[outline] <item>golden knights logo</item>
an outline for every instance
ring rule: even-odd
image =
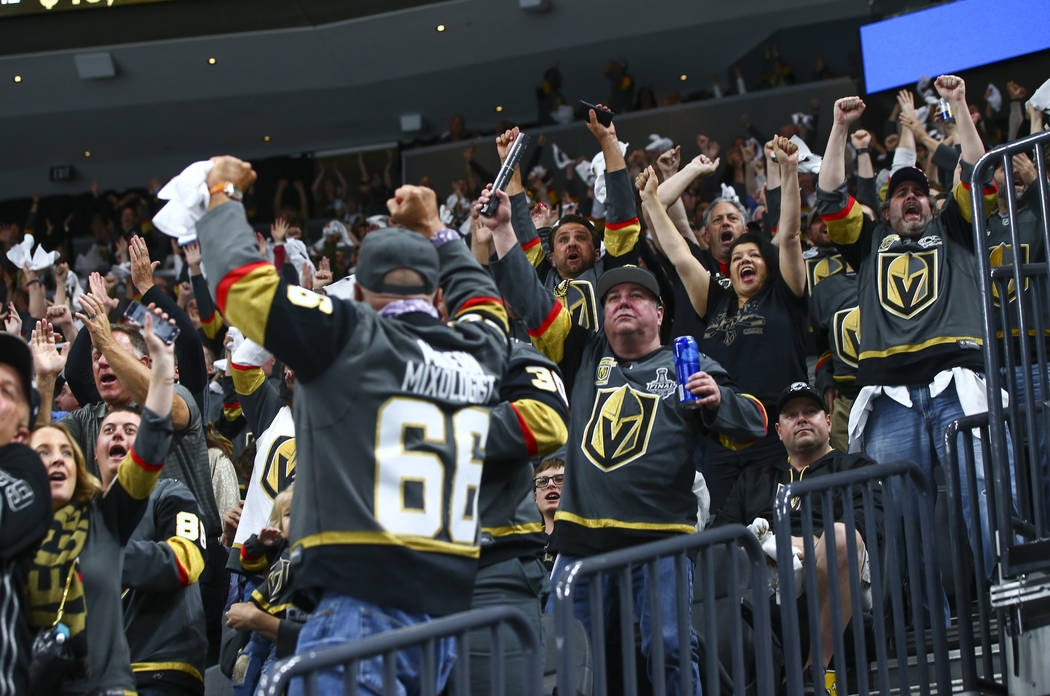
[[[655,414],[660,399],[659,395],[636,391],[625,385],[618,388],[598,390],[590,419],[586,427],[582,444],[583,453],[595,466],[604,471],[610,471],[625,465],[645,455],[655,420]]]
[[[603,357],[599,362],[596,369],[595,380],[595,386],[602,386],[607,385],[611,374],[612,368],[616,366],[616,359],[612,357]]]
[[[1001,243],[989,249],[989,258],[990,266],[1014,266],[1014,257],[1012,251],[1012,245],[1005,243]],[[1007,282],[1007,304],[1016,301],[1016,281],[1012,276]],[[1020,263],[1025,264],[1029,263],[1029,255],[1030,245],[1022,242],[1021,246]],[[1000,306],[1000,299],[999,283],[992,283],[993,305],[997,307]],[[1028,292],[1028,278],[1024,277],[1024,292]]]
[[[271,444],[266,456],[265,466],[260,482],[263,489],[272,500],[294,480],[294,473],[297,461],[295,438],[286,435],[275,438]]]
[[[587,280],[567,280],[558,284],[555,289],[555,295],[568,309],[572,322],[586,329],[593,331],[599,329],[597,310],[597,304],[595,298],[593,285]]]
[[[823,279],[840,272],[844,270],[845,266],[843,258],[840,254],[821,255],[819,253],[805,259],[807,278],[807,293],[811,295],[814,289]]]
[[[885,252],[878,254],[878,296],[881,304],[890,313],[906,319],[912,318],[933,304],[938,299],[939,265],[939,249],[935,248],[919,252]]]
[[[836,353],[843,362],[854,368],[858,367],[860,342],[860,316],[859,307],[853,307],[837,311],[833,317],[833,330],[835,349]]]

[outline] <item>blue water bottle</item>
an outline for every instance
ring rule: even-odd
[[[700,366],[698,344],[693,336],[682,336],[674,340],[673,349],[675,361],[676,379],[678,383],[678,393],[680,405],[685,408],[698,408],[700,397],[692,394],[685,386],[690,376],[700,370]]]

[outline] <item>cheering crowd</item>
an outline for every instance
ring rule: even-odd
[[[986,409],[976,253],[1011,264],[1006,189],[1013,186],[1028,262],[1045,262],[1036,165],[1022,154],[978,191],[969,189],[971,168],[988,147],[1043,128],[1043,109],[1015,82],[985,90],[978,104],[958,76],[942,75],[900,92],[889,123],[868,123],[860,96],[836,101],[827,142],[818,142],[815,110],[765,135],[755,128],[725,147],[708,138],[627,151],[602,106],[586,114],[601,164],[589,169],[519,166],[504,193],[485,186],[475,166],[446,199],[423,185],[391,186],[389,163],[382,175],[362,169],[362,185],[353,193],[339,173],[318,175],[309,197],[302,183],[278,185],[269,238],[254,228],[256,173],[249,162],[222,156],[179,174],[193,200],[170,200],[158,182],[147,193],[101,194],[76,214],[93,234],[75,242],[35,199],[26,228],[4,225],[6,333],[0,336],[0,484],[3,490],[0,694],[203,694],[205,668],[218,662],[238,693],[250,694],[282,658],[475,607],[514,606],[540,634],[551,580],[576,559],[731,522],[768,532],[779,485],[881,461],[914,460],[926,473],[947,465],[942,434],[949,421]],[[674,562],[667,559],[634,568],[633,601],[645,657],[662,641],[667,689],[676,694],[685,669],[701,693],[695,634],[690,655],[679,655]],[[827,592],[829,536],[846,549],[844,523],[815,519],[812,540],[793,529],[797,557],[823,577],[819,632],[830,639],[832,595],[848,621],[852,603],[842,553],[837,594]],[[490,694],[487,633],[479,632],[465,654],[446,639],[437,652],[437,689],[443,689],[458,661],[470,660],[471,692]],[[687,335],[699,344],[699,369],[678,382],[671,343]],[[396,664],[397,680],[410,691],[423,679],[421,656],[405,652]],[[508,631],[509,693],[521,693],[521,647]],[[970,196],[984,198],[987,248],[975,248]],[[356,678],[362,688],[378,690],[385,676],[378,661],[364,661]],[[587,586],[577,589],[576,618],[591,626]],[[341,668],[321,673],[322,694],[342,688]],[[502,161],[520,130],[512,127],[495,138]],[[659,628],[647,599],[654,581],[661,601]],[[326,217],[321,234],[311,238],[305,216]],[[871,529],[854,530],[860,565]],[[986,524],[966,517],[970,538],[988,534]],[[834,642],[808,660],[828,666]],[[616,586],[597,587],[611,612]],[[984,471],[977,451],[976,484],[983,495]],[[181,204],[178,218],[159,208]],[[612,613],[602,623],[616,636]]]

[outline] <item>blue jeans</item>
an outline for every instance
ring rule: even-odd
[[[274,643],[260,634],[253,632],[248,642],[240,652],[241,656],[247,655],[249,662],[242,682],[233,684],[233,691],[236,696],[250,696],[254,694],[262,673],[264,665],[273,654],[275,649]]]
[[[301,630],[297,644],[296,654],[302,655],[314,650],[322,650],[368,636],[404,627],[428,622],[432,618],[425,614],[411,614],[400,610],[382,607],[345,595],[327,592]],[[395,671],[397,682],[395,692],[400,695],[409,696],[419,693],[421,680],[431,675],[420,675],[422,652],[419,646],[397,652]],[[383,693],[383,680],[382,657],[376,657],[357,662],[357,686],[363,693],[379,695]],[[439,640],[435,656],[436,666],[435,691],[440,692],[444,687],[455,661],[455,642],[453,638]],[[318,693],[325,694],[343,693],[342,666],[321,671],[318,675]],[[300,696],[303,692],[303,679],[293,679],[288,692],[289,696]]]
[[[953,382],[936,397],[931,397],[928,385],[908,386],[912,407],[907,408],[882,393],[873,400],[864,435],[865,453],[877,462],[910,461],[916,463],[932,483],[934,466],[948,467],[944,434],[949,423],[965,416]],[[994,548],[989,521],[985,475],[980,445],[974,448],[975,477],[985,576],[990,577],[994,562]],[[960,490],[963,502],[963,517],[972,548],[976,547],[976,531],[971,509],[967,502],[969,493],[963,453],[958,451]]]
[[[665,662],[664,676],[667,696],[681,696],[680,681],[680,662],[678,635],[678,617],[676,603],[676,582],[673,557],[665,557],[652,562],[657,564],[658,587],[656,593],[660,602],[661,630]],[[655,681],[651,652],[653,635],[652,612],[649,603],[648,564],[633,565],[631,580],[634,611],[639,623],[642,643],[641,647],[647,663],[647,671],[650,681]],[[618,624],[618,604],[616,597],[620,589],[618,581],[609,572],[601,576],[603,618],[606,629],[612,635],[610,626]],[[591,607],[589,601],[589,587],[595,576],[580,577],[573,590],[573,614],[583,623],[590,636],[591,622]],[[702,695],[698,663],[699,643],[690,621],[690,667],[696,696]],[[555,584],[566,566],[577,559],[559,555],[551,575]],[[687,561],[688,605],[692,607],[694,565]],[[553,592],[546,609],[549,614],[554,612],[554,600]]]

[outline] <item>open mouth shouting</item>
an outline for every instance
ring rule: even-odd
[[[739,272],[740,282],[745,285],[749,285],[757,281],[758,274],[754,264],[748,261],[740,263]]]
[[[906,223],[918,222],[922,220],[922,207],[920,201],[912,199],[905,202],[902,207],[902,218]]]
[[[112,443],[108,449],[107,454],[108,459],[113,463],[118,464],[122,462],[128,453],[128,448],[124,445],[120,443]]]

